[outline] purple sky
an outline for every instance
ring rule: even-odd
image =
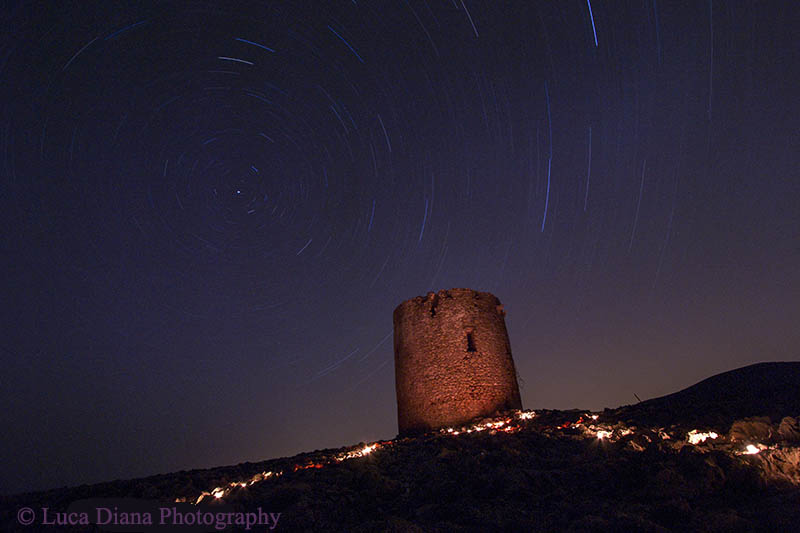
[[[176,2],[11,3],[0,19],[0,187],[2,307],[0,350],[1,493],[8,493],[264,459],[396,435],[391,312],[401,301],[434,290],[463,287],[493,292],[503,302],[525,408],[609,408],[672,392],[713,374],[758,361],[800,360],[800,162],[798,12],[787,2],[491,2],[486,0],[342,2]]]

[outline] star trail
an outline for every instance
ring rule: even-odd
[[[391,438],[397,433],[391,314],[400,301],[458,286],[492,292],[503,302],[524,408],[601,409],[673,392],[717,372],[756,362],[800,358],[800,215],[798,11],[787,2],[513,2],[408,0],[401,2],[11,2],[0,18],[0,150],[3,302],[0,391],[5,435],[0,494],[280,457],[308,450]]]

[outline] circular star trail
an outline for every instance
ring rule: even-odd
[[[674,391],[712,374],[757,361],[797,359],[799,191],[796,16],[779,3],[756,7],[742,2],[700,2],[679,6],[661,2],[364,2],[13,3],[3,15],[0,42],[0,154],[3,278],[2,400],[9,437],[2,451],[19,459],[1,472],[9,492],[274,457],[316,448],[391,437],[396,432],[391,311],[403,300],[441,289],[465,287],[495,293],[504,304],[525,407],[600,409]]]

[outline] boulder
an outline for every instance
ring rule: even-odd
[[[769,417],[752,417],[734,421],[732,425],[729,433],[731,441],[736,442],[765,443],[771,439],[773,434],[772,426]]]
[[[781,440],[787,442],[800,442],[800,424],[796,418],[787,416],[782,419],[778,428],[778,435]]]

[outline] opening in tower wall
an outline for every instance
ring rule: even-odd
[[[473,334],[470,330],[467,333],[467,351],[470,352],[476,352],[476,351]]]

